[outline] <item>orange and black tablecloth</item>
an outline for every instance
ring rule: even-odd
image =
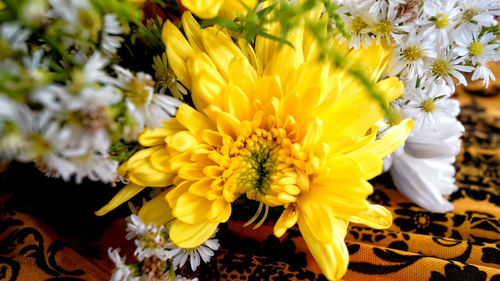
[[[372,181],[376,190],[369,199],[390,209],[394,218],[392,227],[386,230],[376,230],[358,225],[350,225],[346,239],[350,256],[349,269],[343,280],[430,280],[435,281],[454,280],[479,281],[483,280],[500,281],[500,83],[483,90],[473,85],[467,89],[459,89],[456,97],[463,103],[460,118],[466,129],[463,138],[463,149],[456,162],[458,191],[448,197],[456,209],[446,214],[432,213],[421,209],[396,190],[389,176],[382,175]],[[106,203],[119,189],[90,182],[78,186],[42,176],[32,165],[13,163],[0,174],[0,280],[108,280],[114,266],[107,256],[107,247],[120,247],[130,263],[135,243],[124,240],[126,224],[123,217],[130,214],[126,205],[103,217],[94,217],[93,212]],[[326,280],[312,260],[298,231],[292,229],[279,240],[272,235],[272,220],[256,230],[242,227],[243,221],[253,214],[250,210],[253,206],[247,206],[235,211],[231,222],[221,227],[217,235],[222,246],[210,263],[202,265],[195,274],[189,269],[184,269],[183,274],[203,280]]]

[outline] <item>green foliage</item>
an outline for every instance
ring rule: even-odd
[[[120,165],[121,164],[128,160],[141,146],[136,142],[131,143],[127,143],[120,141],[113,143],[110,148],[110,159],[118,161]]]

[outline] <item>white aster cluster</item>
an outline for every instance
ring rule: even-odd
[[[495,16],[500,16],[500,2],[493,0],[358,0],[343,2],[337,11],[345,21],[345,28],[352,36],[349,44],[349,48],[364,48],[372,44],[384,43],[394,47],[386,75],[399,77],[405,85],[403,97],[392,103],[396,113],[391,124],[402,118],[412,118],[415,122],[415,127],[406,144],[386,159],[385,168],[389,169],[395,184],[405,195],[422,207],[435,212],[448,212],[454,207],[442,195],[448,195],[457,189],[454,178],[455,170],[453,165],[460,148],[463,127],[456,117],[460,110],[458,102],[449,98],[455,90],[455,83],[468,85],[464,73],[472,73],[470,80],[481,80],[487,88],[490,80],[496,80],[488,65],[489,63],[500,60],[500,43],[496,37],[500,33],[498,23]],[[340,41],[348,41],[338,34]]]
[[[34,162],[40,170],[50,176],[59,177],[79,183],[85,178],[110,184],[117,180],[118,159],[113,153],[113,146],[121,143],[120,150],[128,143],[136,141],[138,135],[146,126],[150,128],[163,126],[160,120],[168,120],[180,104],[178,100],[155,90],[153,78],[148,74],[140,72],[135,74],[111,62],[117,59],[116,53],[123,41],[124,26],[128,24],[126,20],[120,21],[117,15],[97,5],[101,1],[75,0],[24,0],[20,5],[7,7],[6,11],[12,11],[14,20],[0,23],[0,161],[11,161]]]
[[[127,233],[126,238],[130,240],[135,238],[136,249],[134,255],[137,259],[139,263],[126,265],[123,258],[120,257],[117,249],[108,251],[110,258],[115,264],[116,268],[111,279],[112,281],[133,280],[192,280],[173,273],[176,269],[185,265],[189,259],[190,267],[194,272],[203,260],[206,264],[214,254],[214,251],[220,247],[217,239],[209,239],[199,246],[193,249],[186,249],[180,248],[173,244],[169,238],[168,233],[168,225],[159,227],[152,223],[146,226],[143,222],[137,215],[134,214],[127,218]],[[199,280],[196,278],[191,281]]]

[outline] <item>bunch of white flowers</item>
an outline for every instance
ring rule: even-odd
[[[208,262],[215,252],[219,247],[218,239],[209,239],[199,246],[193,249],[187,249],[179,248],[170,241],[168,234],[168,225],[162,226],[157,226],[151,223],[146,226],[140,218],[133,213],[127,220],[127,233],[126,238],[130,240],[135,238],[136,249],[134,255],[137,259],[139,263],[125,264],[124,259],[119,256],[118,249],[113,250],[109,249],[108,252],[110,258],[115,264],[116,268],[111,278],[112,281],[133,280],[137,281],[144,280],[190,280],[175,274],[176,269],[185,265],[189,257],[190,267],[194,272],[201,262]],[[199,280],[196,278],[191,281]]]
[[[5,4],[4,12],[12,14],[12,21],[0,22],[0,161],[11,161],[34,162],[40,170],[48,175],[82,183],[83,178],[112,184],[118,179],[117,168],[125,156],[120,158],[119,153],[129,146],[133,148],[139,134],[146,126],[150,128],[159,127],[175,113],[180,101],[159,91],[150,75],[142,72],[134,73],[113,63],[119,59],[117,52],[125,38],[130,23],[140,22],[141,13],[127,1],[51,0],[23,0],[17,5]],[[115,7],[118,3],[121,8],[114,11],[107,7]]]
[[[387,159],[385,167],[389,169],[395,184],[402,192],[420,206],[435,212],[448,212],[454,207],[442,197],[456,190],[453,165],[456,156],[459,152],[463,127],[456,118],[460,110],[458,102],[449,98],[455,90],[455,83],[468,85],[464,74],[472,72],[471,80],[482,79],[484,86],[488,87],[490,79],[495,80],[493,73],[488,67],[488,63],[500,60],[499,51],[500,42],[496,37],[500,32],[498,23],[494,16],[500,16],[500,2],[493,0],[357,0],[342,2],[338,11],[345,23],[345,29],[351,33],[350,48],[364,48],[372,44],[382,43],[395,47],[385,75],[399,77],[405,85],[403,96],[392,104],[396,113],[394,119],[411,117],[415,122],[415,128],[405,145]],[[345,40],[339,32],[337,36],[341,41]]]

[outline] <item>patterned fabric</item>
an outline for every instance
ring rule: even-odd
[[[456,96],[463,104],[460,118],[466,128],[463,140],[463,149],[457,160],[457,184],[460,189],[449,197],[456,209],[447,214],[430,213],[413,204],[395,189],[389,176],[382,175],[374,180],[375,191],[369,200],[384,205],[393,212],[394,225],[388,230],[376,230],[358,225],[350,225],[346,239],[350,255],[349,271],[343,280],[430,280],[434,281],[453,280],[483,280],[500,281],[500,84],[495,84],[486,91],[477,91],[474,84],[466,90],[459,89]],[[78,187],[42,176],[31,166],[12,164],[8,170],[0,174],[0,280],[109,280],[113,265],[107,257],[107,247],[120,247],[122,254],[132,257],[134,242],[124,240],[125,221],[121,218],[128,213],[124,205],[110,215],[100,218],[94,217],[92,213],[105,203],[118,190],[88,182]],[[210,263],[202,265],[195,274],[185,267],[183,274],[203,280],[326,280],[310,255],[297,229],[292,229],[279,240],[272,235],[272,221],[255,230],[241,225],[252,215],[255,206],[246,206],[234,211],[231,223],[222,226],[217,235],[223,246]]]

